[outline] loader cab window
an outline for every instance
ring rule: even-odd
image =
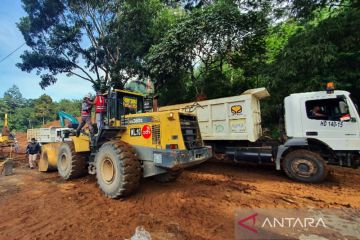
[[[124,113],[125,115],[130,114],[136,114],[137,112],[138,106],[137,102],[137,98],[128,96],[124,96],[123,99],[123,103]]]
[[[114,118],[119,120],[124,115],[140,113],[144,112],[143,99],[143,97],[139,95],[125,93],[120,91],[115,91],[111,93],[110,97],[108,97],[108,119],[110,119]]]
[[[119,104],[120,106],[120,110],[119,108],[120,115],[126,115],[139,113],[143,113],[144,111],[144,104],[143,97],[135,95],[125,94],[119,94],[118,99]]]
[[[328,99],[314,100],[310,100],[305,102],[307,115],[308,119],[319,120],[343,121],[350,119],[349,110],[346,100],[346,98],[341,96],[337,98]]]

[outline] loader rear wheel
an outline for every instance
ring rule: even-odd
[[[179,170],[166,172],[166,173],[161,174],[154,176],[154,178],[157,182],[164,183],[175,181],[182,173],[184,171],[181,169]]]
[[[82,153],[76,153],[75,150],[73,143],[62,143],[59,148],[57,156],[57,164],[58,172],[61,177],[66,180],[68,180],[81,177],[87,174],[87,155]]]
[[[141,168],[140,163],[136,157],[135,153],[130,145],[121,141],[111,141],[102,145],[95,157],[96,173],[97,181],[100,188],[108,198],[117,198],[127,196],[129,195],[137,189],[140,183],[141,173]]]
[[[327,165],[325,161],[320,154],[304,149],[296,150],[291,152],[286,155],[283,161],[283,167],[286,173],[290,178],[300,182],[309,183],[317,183],[322,181],[327,177],[328,171]]]

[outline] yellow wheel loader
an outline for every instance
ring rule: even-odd
[[[196,116],[192,114],[181,113],[177,111],[153,112],[144,112],[144,95],[122,90],[110,90],[107,97],[107,110],[104,127],[98,130],[97,134],[91,137],[85,133],[81,133],[79,137],[68,135],[63,136],[62,142],[51,144],[44,148],[42,154],[48,157],[56,155],[57,168],[60,176],[66,180],[81,177],[88,173],[95,174],[100,188],[108,198],[117,198],[129,195],[136,190],[139,185],[141,177],[152,177],[161,182],[169,182],[175,180],[181,173],[184,167],[198,164],[212,157],[212,149],[203,145]]]

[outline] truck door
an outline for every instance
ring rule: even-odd
[[[304,99],[302,108],[303,124],[303,131],[304,137],[318,139],[326,143],[334,150],[358,150],[360,138],[360,133],[359,124],[356,117],[354,115],[353,111],[349,111],[349,105],[346,97],[341,95],[334,98],[328,98],[312,100],[313,99]]]

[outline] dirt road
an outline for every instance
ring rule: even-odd
[[[238,208],[289,208],[308,207],[331,208],[360,208],[360,170],[340,168],[333,168],[333,173],[323,184],[302,184],[291,181],[281,172],[275,171],[272,167],[213,163],[206,163],[194,168],[186,170],[176,182],[164,184],[160,184],[150,179],[144,179],[139,190],[133,195],[125,199],[119,200],[113,200],[105,198],[96,185],[95,179],[91,176],[68,182],[61,181],[56,172],[50,173],[42,173],[27,168],[25,159],[23,155],[19,157],[19,163],[13,176],[5,177],[0,177],[0,239],[129,239],[133,234],[137,226],[142,226],[151,233],[152,239],[234,239],[234,210]]]
[[[23,165],[17,168],[15,175],[8,177],[2,177],[0,181],[0,239],[110,239],[114,237],[118,239],[130,238],[137,226],[142,225],[150,232],[155,239],[233,239],[234,208],[265,207],[283,207],[287,208],[302,207],[320,207],[331,208],[351,207],[360,208],[359,186],[360,174],[352,169],[337,169],[333,176],[324,183],[319,185],[306,185],[292,182],[283,175],[269,168],[258,169],[254,167],[244,166],[225,166],[220,164],[208,163],[199,167],[186,171],[176,182],[167,184],[159,184],[149,179],[143,180],[141,187],[137,193],[124,200],[111,200],[104,197],[99,191],[93,178],[89,177],[69,182],[64,182],[58,178],[57,173],[44,174],[33,170],[29,170]]]

